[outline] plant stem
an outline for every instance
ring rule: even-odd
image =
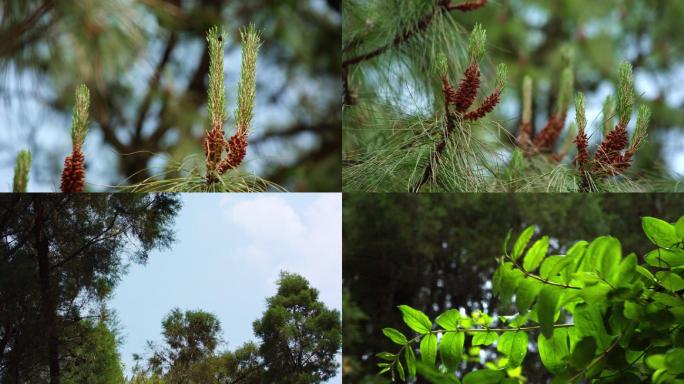
[[[527,277],[529,277],[539,281],[545,284],[564,288],[571,289],[583,289],[580,287],[573,286],[566,284],[556,283],[543,278],[542,277],[527,271],[508,255],[506,253],[505,257],[509,259],[515,267],[523,273]]]
[[[584,368],[578,373],[576,375],[569,379],[569,382],[572,382],[580,378],[584,375],[594,366],[604,359],[605,359],[609,352],[617,345],[624,335],[624,333],[619,337],[605,350],[604,350],[602,354],[596,358],[588,365]]]

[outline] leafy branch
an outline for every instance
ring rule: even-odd
[[[590,242],[580,241],[568,249],[567,254],[546,256],[550,240],[546,235],[531,243],[535,228],[531,226],[522,231],[509,250],[508,237],[504,242],[504,252],[492,281],[494,291],[505,303],[513,299],[519,313],[509,317],[498,316],[497,320],[479,311],[467,316],[452,308],[433,319],[440,328],[434,329],[433,321],[421,311],[405,305],[399,306],[405,324],[418,335],[410,339],[395,328],[386,328],[382,331],[392,342],[401,346],[397,353],[378,353],[380,373],[390,373],[393,380],[420,376],[434,383],[461,383],[452,373],[462,368],[465,335],[472,335],[471,346],[496,344],[497,351],[506,357],[488,369],[476,370],[463,376],[462,383],[512,383],[525,381],[519,370],[526,355],[530,332],[539,331],[537,343],[542,364],[557,377],[554,382],[574,383],[580,380],[630,380],[637,382],[669,383],[684,372],[684,353],[681,324],[684,319],[684,302],[681,297],[684,286],[684,216],[672,224],[653,217],[642,217],[642,226],[647,237],[657,248],[644,256],[645,265],[639,265],[635,253],[623,257],[620,242],[611,236],[601,236]],[[572,323],[555,323],[562,316],[572,317]],[[420,361],[413,350],[417,343]],[[507,325],[498,326],[497,321]],[[441,365],[444,369],[433,368]]]

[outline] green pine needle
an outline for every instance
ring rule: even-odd
[[[77,89],[75,93],[75,104],[73,110],[73,118],[71,132],[73,146],[80,146],[82,145],[88,130],[88,124],[90,100],[90,95],[88,87],[84,84],[82,84]]]
[[[446,76],[448,73],[448,60],[446,55],[442,52],[441,52],[437,54],[436,65],[436,69],[438,74],[442,76]]]
[[[619,65],[618,76],[617,103],[616,109],[620,123],[625,125],[629,122],[633,108],[635,96],[634,93],[634,83],[631,63],[624,61]]]
[[[612,95],[608,95],[605,100],[603,104],[602,111],[604,121],[603,122],[603,136],[607,135],[613,128],[613,124],[615,112],[615,102]]]
[[[486,38],[486,30],[482,28],[481,24],[477,23],[474,27],[471,34],[468,45],[468,50],[471,60],[478,62],[481,60],[485,52]]]
[[[522,119],[523,123],[530,123],[532,119],[532,104],[533,82],[532,78],[528,75],[525,75],[523,82],[523,112]]]
[[[14,174],[13,183],[13,192],[18,193],[24,193],[27,191],[27,187],[29,178],[29,171],[31,166],[32,158],[31,152],[27,150],[21,150],[17,156]]]
[[[250,25],[241,30],[242,48],[242,57],[241,76],[238,85],[238,106],[235,112],[235,118],[238,132],[243,133],[247,133],[251,123],[255,101],[256,89],[256,64],[258,52],[261,42],[260,34],[254,25]]]
[[[637,115],[637,119],[636,128],[631,140],[630,145],[632,151],[635,153],[639,146],[647,136],[647,131],[651,116],[651,111],[646,105],[641,105],[638,110]]]
[[[496,87],[500,90],[502,90],[505,86],[507,79],[508,70],[506,64],[502,63],[501,63],[497,65],[496,72]]]
[[[225,33],[220,27],[216,26],[210,28],[207,34],[210,62],[208,92],[208,109],[211,127],[222,127],[226,117],[226,103],[224,79],[223,65],[223,61]]]
[[[584,96],[582,92],[578,92],[576,95],[575,101],[576,119],[576,123],[578,127],[579,132],[584,132],[586,127],[587,121],[585,113],[585,100]]]

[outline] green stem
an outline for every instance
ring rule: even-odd
[[[564,288],[571,289],[575,289],[579,290],[583,288],[579,287],[573,286],[572,285],[553,282],[547,279],[545,279],[538,275],[528,272],[507,254],[504,256],[511,261],[514,267],[521,271],[525,276],[535,279],[545,284]]]

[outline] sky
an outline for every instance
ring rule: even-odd
[[[215,314],[221,323],[225,347],[232,350],[251,340],[256,341],[252,331],[252,322],[260,317],[266,308],[266,298],[275,295],[277,288],[276,283],[280,270],[303,275],[320,293],[320,299],[330,308],[341,310],[342,284],[341,257],[342,253],[341,194],[331,193],[292,194],[181,194],[183,206],[176,219],[175,227],[177,240],[170,249],[152,252],[146,266],[132,265],[116,289],[111,306],[117,313],[123,341],[119,349],[128,374],[132,365],[132,353],[145,353],[147,340],[161,342],[161,321],[175,306],[183,310],[203,310]],[[328,383],[342,383],[341,373]]]

